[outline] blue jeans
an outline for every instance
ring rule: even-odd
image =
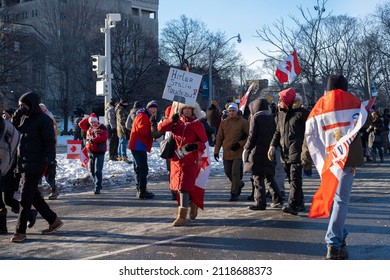
[[[136,182],[137,188],[140,192],[144,192],[146,190],[147,182],[148,169],[147,152],[145,151],[131,150],[134,160],[133,164],[134,168],[134,172],[136,173]]]
[[[352,186],[354,180],[353,169],[352,167],[345,167],[342,173],[341,178],[334,197],[332,210],[325,239],[326,243],[331,246],[336,248],[340,248],[344,239],[347,237],[348,233],[345,228],[345,224],[346,218],[348,212],[348,208]]]
[[[126,140],[126,136],[121,136],[119,139],[118,152],[118,156],[123,157],[127,157],[127,147],[128,141]]]
[[[89,165],[89,169],[93,177],[93,178],[95,185],[95,190],[101,190],[102,188],[102,171],[104,163],[104,154],[100,154],[95,153],[88,155],[90,156]]]

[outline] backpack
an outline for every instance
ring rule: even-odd
[[[3,176],[8,172],[12,165],[15,159],[16,151],[20,141],[20,132],[14,127],[12,123],[7,120],[1,118],[0,129],[0,175]]]

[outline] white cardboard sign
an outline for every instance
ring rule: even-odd
[[[193,105],[196,103],[197,96],[199,91],[200,84],[202,79],[201,75],[181,70],[180,69],[170,68],[166,84],[164,90],[162,98],[173,101],[176,101],[184,104]]]

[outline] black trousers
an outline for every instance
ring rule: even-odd
[[[27,224],[28,220],[31,215],[31,206],[34,206],[40,215],[50,224],[54,223],[57,217],[56,213],[51,210],[49,206],[42,197],[38,189],[38,184],[43,174],[26,173],[22,173],[21,176],[21,185],[22,183],[21,192],[20,207],[18,220],[16,228],[16,232],[24,234],[26,233]]]
[[[288,206],[289,206],[295,210],[298,210],[300,206],[304,204],[304,198],[302,184],[303,184],[302,179],[302,165],[299,163],[284,163],[285,172],[286,172],[289,182],[290,189],[289,191]]]

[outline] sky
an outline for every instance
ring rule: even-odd
[[[282,18],[286,21],[290,15],[299,16],[298,6],[302,6],[304,10],[309,10],[314,16],[316,12],[313,7],[317,5],[317,0],[279,0],[275,1],[269,0],[182,0],[160,0],[158,16],[160,30],[164,27],[167,22],[174,19],[179,19],[181,15],[186,15],[188,18],[197,19],[205,23],[210,31],[215,32],[220,31],[226,33],[226,39],[240,34],[242,42],[236,45],[237,50],[243,55],[246,66],[257,60],[262,58],[257,48],[263,48],[268,46],[261,45],[261,40],[256,37],[256,30],[261,28],[264,25],[272,26],[273,23]],[[378,0],[328,0],[325,5],[326,13],[332,12],[332,15],[346,15],[356,17],[362,17],[374,12],[376,5],[386,1]],[[251,66],[254,68],[261,66],[261,63],[256,62]]]

